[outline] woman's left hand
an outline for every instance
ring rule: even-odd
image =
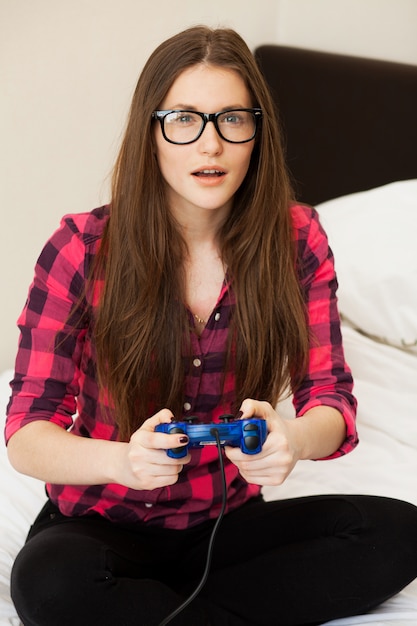
[[[264,486],[267,485],[274,486],[282,484],[291,472],[300,458],[295,435],[288,420],[283,420],[269,403],[246,399],[241,406],[242,418],[258,417],[266,420],[268,434],[261,451],[254,455],[249,455],[242,452],[239,447],[225,447],[225,453],[229,460],[237,466],[240,473],[247,482]]]

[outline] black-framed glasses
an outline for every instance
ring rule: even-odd
[[[192,143],[199,139],[203,132],[207,123],[212,121],[221,139],[231,143],[244,143],[253,140],[256,134],[259,122],[262,118],[262,110],[258,108],[243,108],[239,109],[231,109],[213,113],[208,113],[186,110],[157,110],[152,113],[152,118],[159,120],[164,139],[172,144],[182,145]]]

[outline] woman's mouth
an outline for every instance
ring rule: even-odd
[[[205,177],[213,177],[217,178],[225,175],[225,173],[223,170],[215,169],[201,169],[203,170],[198,170],[192,173],[193,175],[194,176],[207,178]]]

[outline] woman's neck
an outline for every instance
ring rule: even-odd
[[[193,250],[198,249],[202,245],[209,248],[211,244],[217,247],[218,234],[230,211],[230,207],[222,207],[218,209],[206,209],[193,206],[185,206],[180,209],[173,209],[172,212],[175,219],[180,228],[183,237],[186,243],[191,256],[193,255]]]

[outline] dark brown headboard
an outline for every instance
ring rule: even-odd
[[[397,180],[417,178],[417,66],[274,45],[263,45],[255,50],[255,56],[269,84],[278,108],[285,139],[288,165],[291,172],[298,199],[313,204],[335,197],[372,188]]]

